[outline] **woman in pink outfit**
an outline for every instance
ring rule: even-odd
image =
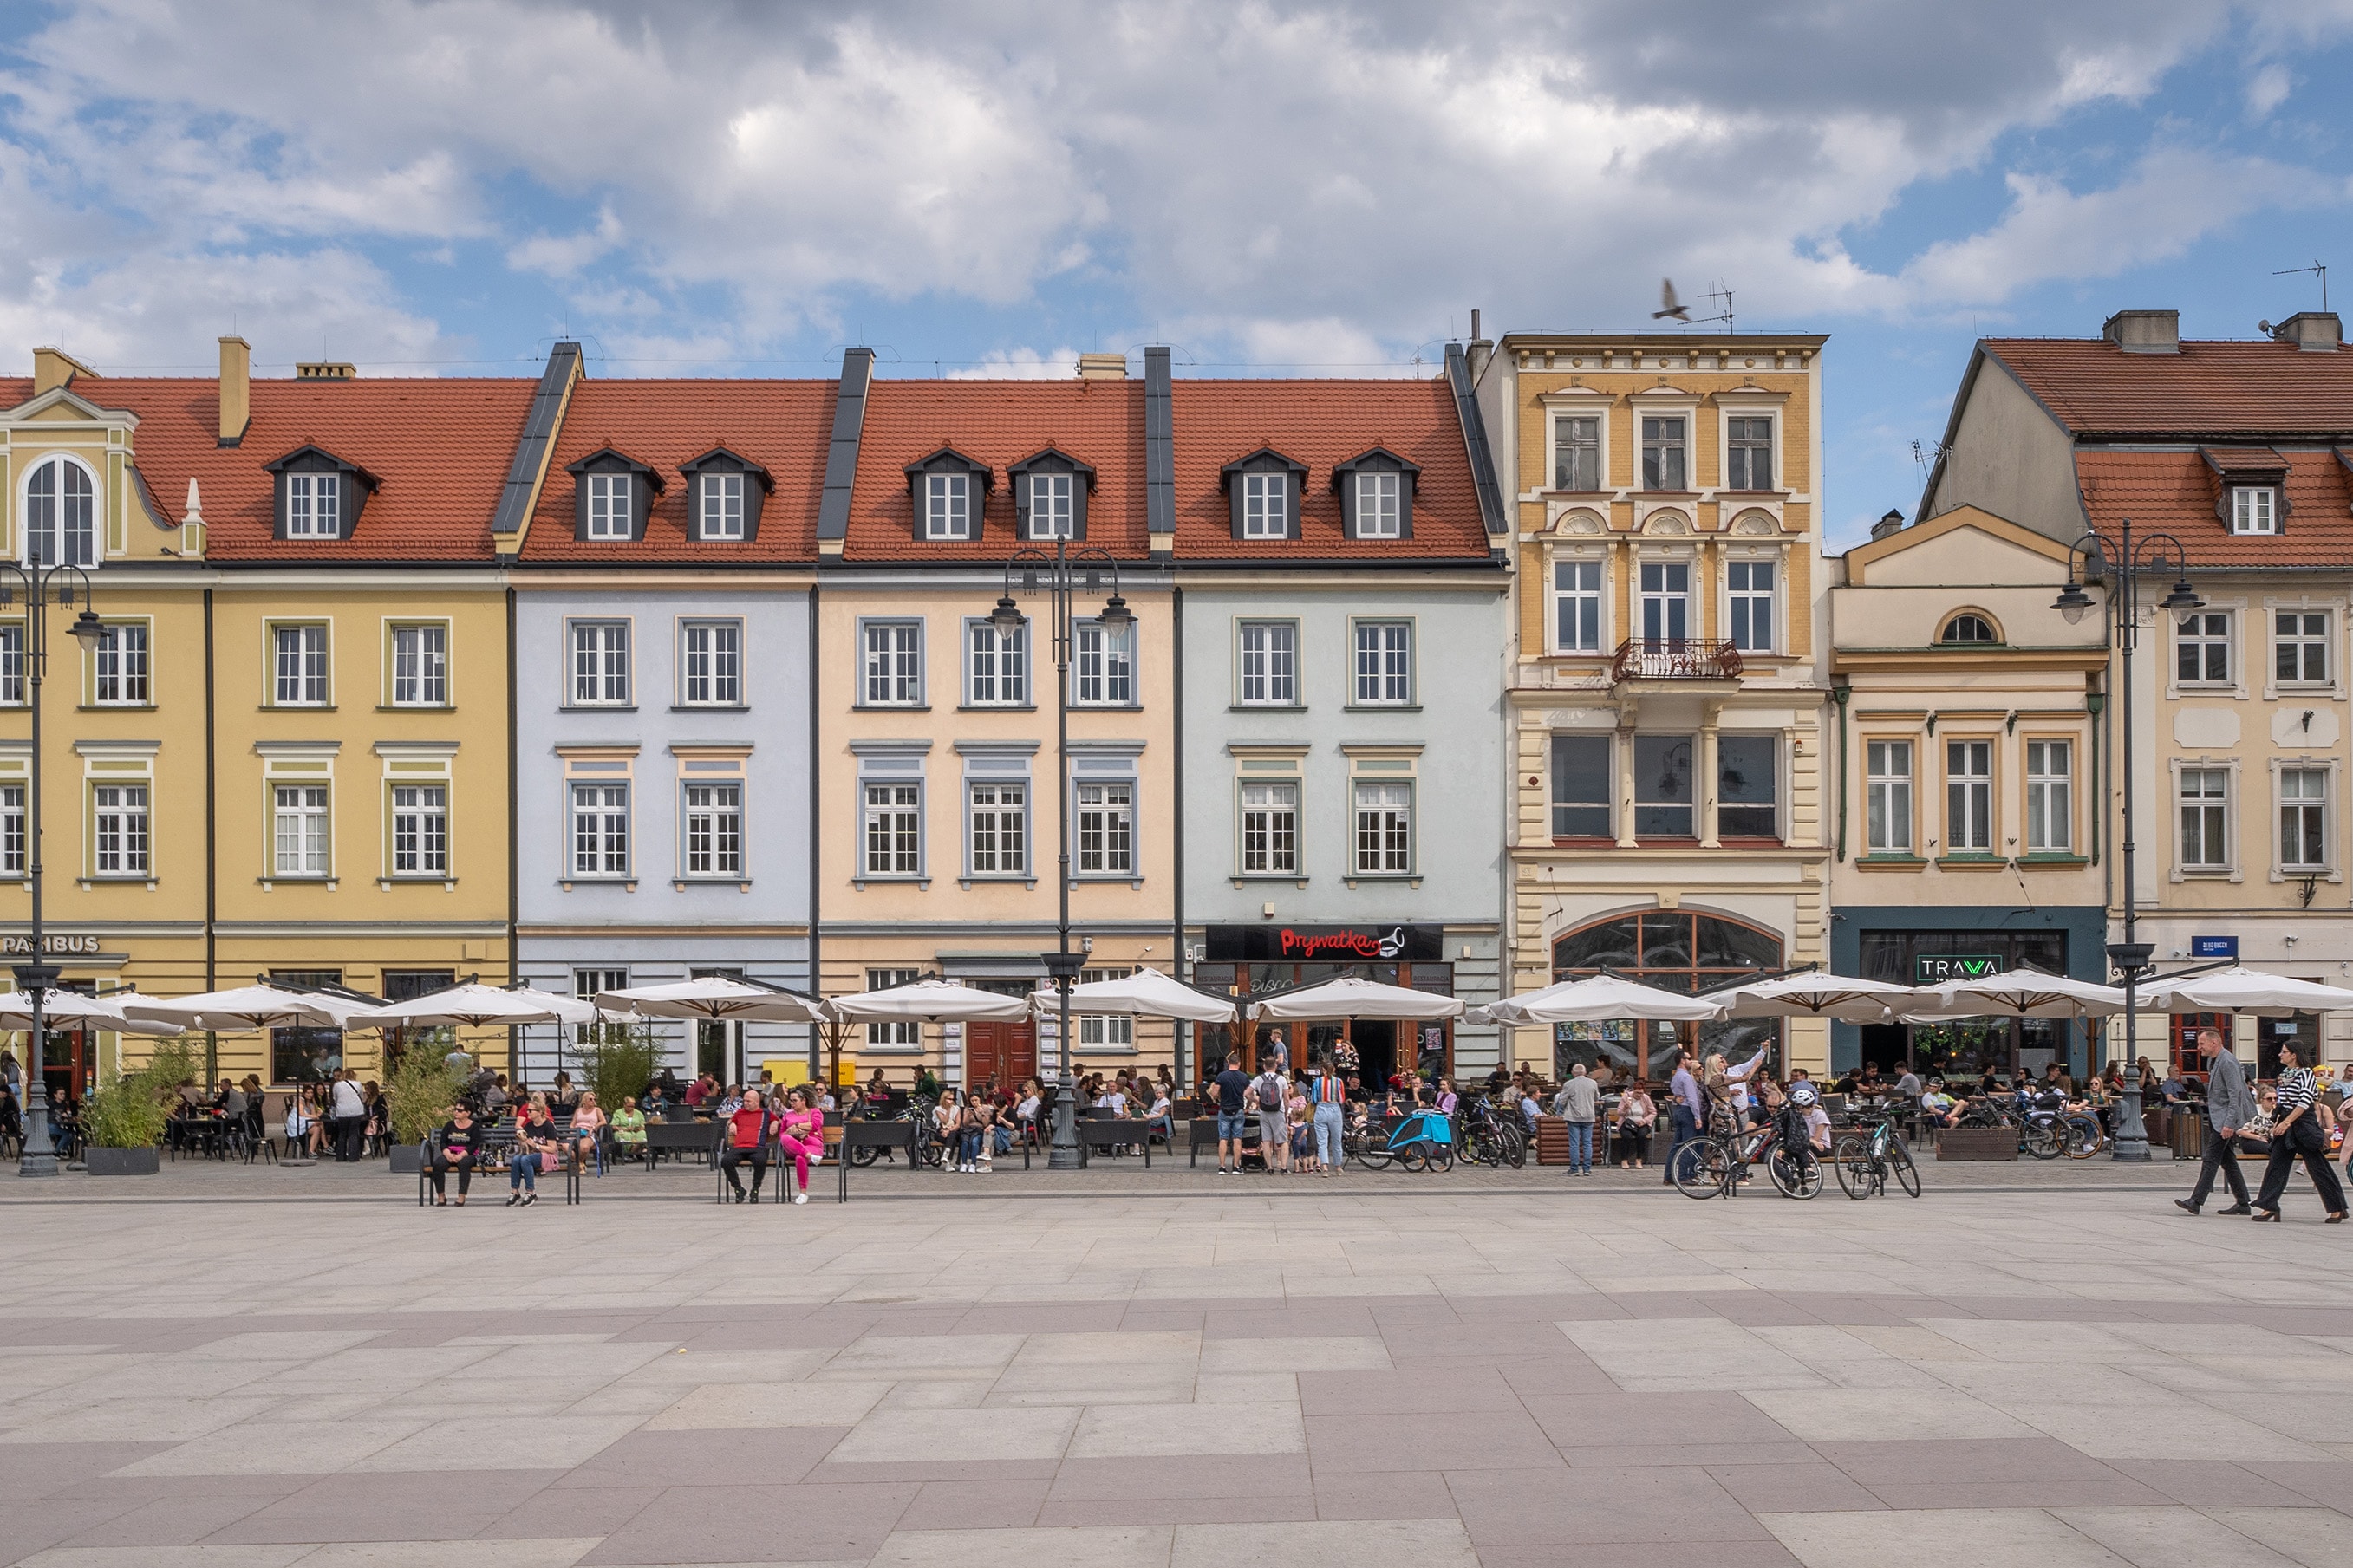
[[[809,1169],[813,1162],[821,1162],[824,1151],[823,1113],[812,1108],[808,1092],[798,1085],[786,1090],[785,1109],[779,1120],[780,1150],[792,1158],[798,1184],[793,1199],[796,1204],[807,1203]]]

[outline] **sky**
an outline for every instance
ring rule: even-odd
[[[57,344],[102,373],[210,374],[220,333],[247,336],[263,375],[313,357],[354,361],[364,374],[533,374],[557,337],[582,340],[594,374],[829,375],[847,343],[875,345],[885,374],[1068,374],[1076,353],[1170,343],[1180,374],[1430,374],[1479,308],[1485,331],[1647,328],[1664,276],[1688,299],[1727,286],[1741,330],[1825,331],[1827,543],[1843,549],[1890,507],[1910,512],[1976,336],[2091,334],[2117,308],[2179,308],[2185,336],[2237,337],[2321,300],[2317,277],[2280,271],[2344,258],[2334,291],[2352,299],[2353,107],[2353,0],[2229,5],[2175,0],[1694,0],[1670,7],[1530,0],[1331,5],[939,0],[638,5],[617,0],[16,1],[0,9],[0,370],[26,371],[35,345]]]

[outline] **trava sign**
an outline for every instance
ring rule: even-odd
[[[1915,984],[1922,985],[1944,984],[1980,979],[2005,972],[2007,966],[2004,958],[1993,955],[1944,954],[1915,955]]]

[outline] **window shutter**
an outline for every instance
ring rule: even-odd
[[[1072,525],[1071,537],[1073,542],[1082,542],[1086,538],[1090,487],[1086,475],[1073,470],[1071,475],[1071,484]]]

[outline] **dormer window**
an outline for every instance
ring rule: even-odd
[[[1262,448],[1223,467],[1220,478],[1229,493],[1231,536],[1237,541],[1276,541],[1300,538],[1300,501],[1307,470],[1304,466],[1271,448]]]
[[[306,446],[267,466],[274,476],[274,535],[287,541],[326,541],[351,538],[367,499],[378,482],[364,469],[315,446]]]
[[[620,544],[642,539],[653,500],[665,487],[657,471],[607,447],[567,466],[575,479],[576,541]]]
[[[717,447],[679,466],[689,485],[689,534],[692,540],[708,542],[744,542],[756,539],[763,499],[773,486],[765,468],[726,448]]]
[[[1411,506],[1419,470],[1417,466],[1386,448],[1377,448],[1335,467],[1334,486],[1342,499],[1345,531],[1351,539],[1389,541],[1411,538]]]
[[[2241,485],[2232,487],[2230,497],[2231,532],[2242,535],[2274,535],[2279,531],[2277,492],[2274,487],[2263,485]]]
[[[995,480],[991,468],[944,446],[928,456],[905,467],[913,505],[913,539],[935,542],[968,542],[981,540],[986,527],[986,498]]]
[[[1087,464],[1050,447],[1008,468],[1013,485],[1021,538],[1027,541],[1084,540],[1086,532],[1087,504],[1094,481],[1094,470]]]
[[[96,563],[96,489],[90,471],[74,459],[59,456],[46,459],[33,468],[26,482],[24,511],[26,564],[90,566]]]

